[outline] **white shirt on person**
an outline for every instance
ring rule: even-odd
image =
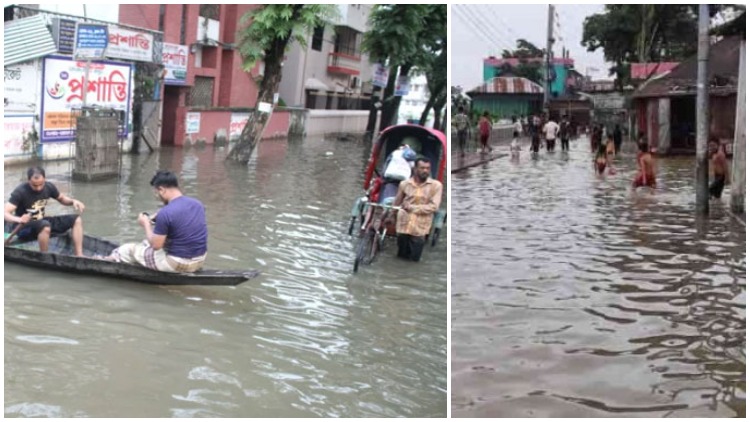
[[[559,130],[559,125],[553,121],[550,121],[545,124],[543,131],[545,132],[545,136],[547,140],[554,140],[556,137]]]

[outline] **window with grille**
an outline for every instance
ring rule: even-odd
[[[199,15],[206,18],[210,19],[219,20],[219,4],[201,4],[199,10]]]
[[[210,77],[202,77],[196,76],[194,85],[191,90],[190,95],[190,101],[189,105],[195,107],[212,107],[212,100],[214,85],[214,78]]]
[[[314,31],[312,38],[312,44],[311,48],[316,51],[321,51],[323,42],[324,32],[324,26],[317,26]]]
[[[337,27],[334,48],[334,52],[346,54],[358,57],[360,56],[360,49],[362,34],[348,27]]]

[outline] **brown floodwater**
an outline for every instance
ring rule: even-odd
[[[725,203],[712,203],[709,218],[695,219],[694,162],[690,157],[658,159],[657,192],[633,191],[629,186],[635,172],[635,156],[626,154],[616,159],[616,175],[595,176],[586,139],[573,140],[570,152],[541,153],[533,160],[525,148],[520,160],[500,159],[452,176],[451,301],[452,343],[451,404],[453,417],[745,417],[746,377],[745,333],[746,227],[728,214]]]
[[[347,232],[352,202],[362,194],[362,180],[370,143],[311,139],[263,141],[247,167],[224,162],[225,150],[167,148],[151,155],[124,155],[121,179],[91,183],[71,181],[69,162],[47,164],[48,179],[86,204],[84,222],[85,232],[119,242],[142,240],[143,232],[136,222],[137,213],[158,208],[148,183],[157,168],[178,171],[184,192],[205,202],[209,227],[209,255],[206,267],[229,269],[259,268],[263,275],[236,287],[160,287],[101,277],[59,273],[8,263],[4,267],[5,357],[4,416],[87,417],[445,417],[447,413],[447,250],[445,240],[426,252],[418,264],[396,260],[394,240],[376,262],[352,275],[356,242]],[[21,181],[25,168],[5,168],[5,197]],[[52,201],[51,214],[70,212]]]

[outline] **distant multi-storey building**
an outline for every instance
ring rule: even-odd
[[[368,27],[368,19],[373,6],[365,4],[340,4],[338,8],[338,18],[328,25],[319,27],[306,37],[305,45],[295,43],[288,52],[283,66],[280,96],[288,106],[297,106],[311,109],[356,110],[368,109],[371,92],[372,65],[361,49],[362,39]]]

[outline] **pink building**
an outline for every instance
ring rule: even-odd
[[[262,63],[249,73],[242,71],[242,59],[236,47],[240,18],[247,12],[259,6],[248,4],[120,4],[119,9],[119,19],[121,23],[164,32],[164,58],[163,105],[161,139],[162,145],[182,145],[186,142],[202,140],[212,144],[217,135],[223,135],[229,138],[237,135],[257,99],[258,89],[257,82],[262,76]],[[286,136],[289,123],[289,113],[276,109],[263,137]]]

